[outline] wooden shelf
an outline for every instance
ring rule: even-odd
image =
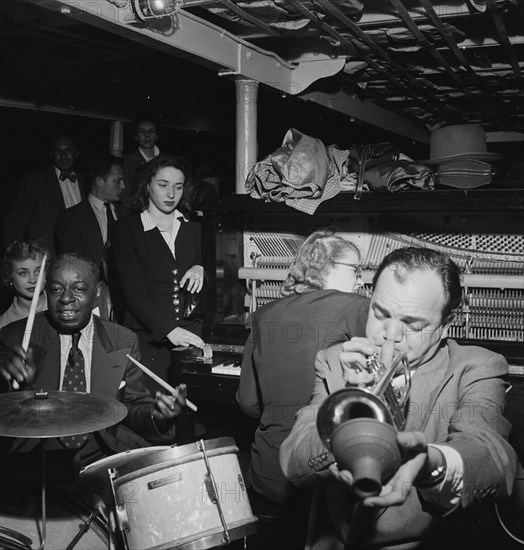
[[[373,193],[363,194],[361,200],[355,200],[353,193],[344,192],[331,199],[320,204],[315,213],[341,213],[371,211],[375,212],[395,210],[397,212],[421,211],[434,212],[469,211],[513,211],[524,210],[524,189],[491,189],[449,190],[421,191],[404,191],[386,196]],[[248,195],[237,194],[224,196],[220,202],[203,204],[203,210],[210,212],[290,212],[301,213],[300,211],[281,203],[267,202],[252,198]],[[305,217],[310,215],[302,213]]]

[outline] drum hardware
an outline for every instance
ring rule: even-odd
[[[210,494],[212,501],[217,507],[224,533],[224,544],[229,544],[231,541],[221,504],[216,484],[210,465],[206,451],[204,440],[201,439],[197,444],[203,455],[207,471],[206,478],[206,488]]]
[[[33,541],[28,537],[16,531],[0,525],[0,548],[8,550],[31,550]]]
[[[322,441],[332,452],[340,469],[349,470],[353,476],[352,489],[357,496],[364,498],[379,494],[384,483],[391,478],[401,464],[401,455],[396,439],[397,431],[403,429],[406,421],[404,411],[411,388],[411,379],[408,362],[404,354],[398,354],[388,366],[381,362],[376,354],[367,359],[366,370],[373,375],[373,384],[368,388],[346,387],[328,396],[320,406],[317,417],[317,430]],[[394,377],[400,374],[404,377],[402,390],[392,383]]]
[[[44,550],[47,538],[45,442],[48,438],[85,434],[112,426],[124,419],[127,414],[127,408],[121,403],[113,399],[97,397],[86,393],[63,391],[20,391],[0,395],[0,436],[19,438],[41,438],[40,450],[42,467],[41,488],[41,509],[42,527],[39,550]],[[75,546],[80,537],[76,537]],[[82,534],[86,533],[87,527]]]

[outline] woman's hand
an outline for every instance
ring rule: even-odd
[[[202,265],[194,265],[185,273],[180,281],[180,286],[183,287],[187,284],[186,289],[191,293],[197,293],[201,291],[203,286],[204,278],[204,271]]]
[[[186,347],[192,345],[199,348],[203,348],[205,344],[201,338],[195,334],[181,327],[177,327],[166,336],[174,346],[181,346]]]

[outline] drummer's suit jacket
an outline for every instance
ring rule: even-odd
[[[127,353],[136,360],[140,359],[137,337],[133,332],[119,325],[94,316],[94,334],[91,364],[91,394],[98,397],[118,400],[127,407],[127,415],[123,421],[106,429],[100,430],[94,438],[101,447],[107,446],[104,453],[119,452],[132,448],[148,446],[152,444],[169,444],[174,442],[174,427],[163,436],[158,433],[152,419],[152,414],[155,403],[154,399],[144,385],[141,372],[126,356]],[[29,389],[54,391],[59,389],[60,379],[60,339],[57,331],[49,322],[45,311],[35,316],[30,346],[33,351],[38,371],[31,388],[22,388]],[[26,319],[9,324],[0,331],[0,365],[8,361],[12,354],[11,350],[12,346],[21,343],[26,323]],[[29,450],[31,441],[21,440],[11,447],[12,450]]]
[[[54,166],[50,166],[47,168],[29,173],[20,183],[16,193],[15,199],[6,216],[3,225],[3,237],[4,245],[14,240],[26,239],[45,239],[52,247],[54,243],[54,231],[57,218],[60,213],[66,209],[64,199]],[[86,179],[85,175],[75,170],[78,179],[81,197],[85,198],[85,185]]]

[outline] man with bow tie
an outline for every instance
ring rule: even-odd
[[[79,203],[85,196],[85,176],[74,168],[79,154],[78,148],[73,138],[67,135],[59,135],[52,140],[49,153],[53,164],[47,168],[27,174],[18,187],[14,201],[4,221],[3,232],[3,239],[4,245],[14,240],[25,239],[45,239],[52,247],[56,220],[61,212]]]

